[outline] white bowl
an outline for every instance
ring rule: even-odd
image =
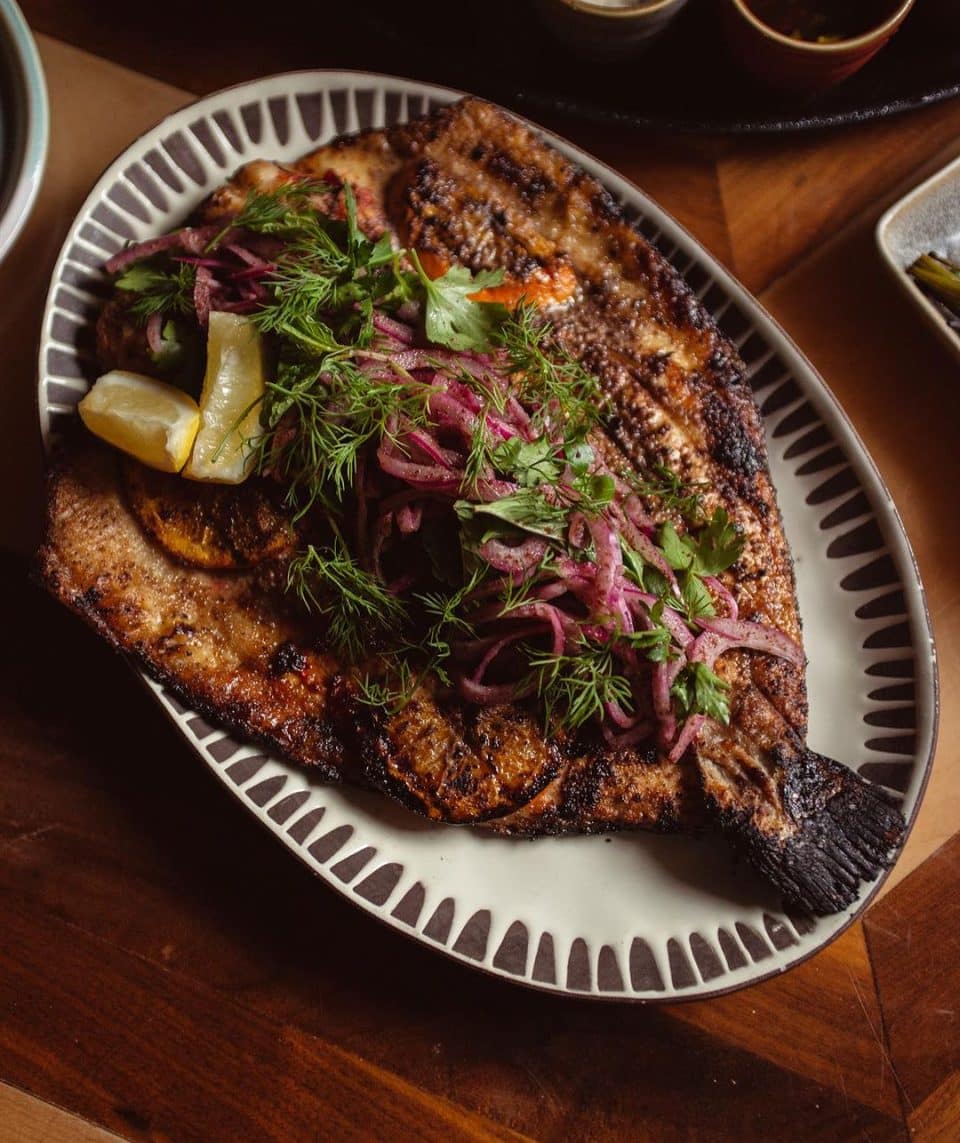
[[[49,121],[46,85],[37,48],[23,14],[13,0],[0,0],[0,144],[0,259],[4,256],[19,234],[34,204],[45,166],[49,139]]]
[[[932,252],[960,264],[960,157],[916,187],[887,210],[876,225],[876,241],[883,260],[902,289],[954,354],[960,357],[960,318],[954,317],[952,326],[949,312],[921,289],[908,272],[908,268],[919,255]]]

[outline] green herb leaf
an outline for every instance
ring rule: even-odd
[[[717,508],[707,526],[698,533],[694,570],[700,575],[715,575],[729,567],[739,558],[743,548],[743,537],[737,532],[724,508]]]
[[[691,621],[701,616],[714,616],[716,612],[711,594],[701,578],[692,572],[686,572],[679,577],[682,597],[685,605],[687,620]]]
[[[415,251],[411,251],[410,256],[426,295],[425,330],[429,342],[456,350],[484,350],[489,348],[493,335],[508,316],[508,311],[500,303],[474,302],[469,296],[483,289],[501,284],[503,280],[503,271],[483,271],[474,276],[465,266],[453,265],[440,277],[432,279],[425,273]]]
[[[517,529],[552,540],[561,540],[568,511],[562,507],[548,503],[535,489],[523,489],[489,503],[476,503],[466,500],[457,500],[454,505],[455,512],[464,525],[478,523],[481,530],[478,537],[473,537],[477,543],[481,544],[492,538],[511,535]]]
[[[730,685],[718,676],[704,663],[694,662],[686,665],[679,673],[671,689],[671,694],[677,701],[678,712],[684,719],[694,714],[701,713],[727,725],[730,719],[729,698]]]
[[[191,264],[178,264],[171,268],[167,268],[152,260],[146,259],[130,266],[115,282],[116,288],[137,295],[130,303],[130,311],[143,325],[155,313],[186,316],[193,314],[193,294],[195,271]]]
[[[729,567],[739,558],[743,547],[743,539],[737,531],[723,508],[717,508],[709,522],[695,533],[680,536],[673,524],[669,521],[662,526],[660,533],[660,545],[670,566],[678,571],[689,570],[699,575],[715,575]]]
[[[559,479],[564,467],[563,463],[556,458],[557,447],[546,435],[529,442],[519,436],[515,436],[501,443],[492,454],[493,463],[498,471],[527,487],[533,487],[544,482],[553,483]]]

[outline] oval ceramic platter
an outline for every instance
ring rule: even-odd
[[[788,915],[778,895],[715,840],[633,834],[526,841],[487,837],[481,831],[430,824],[374,794],[316,783],[307,771],[231,738],[147,681],[190,745],[233,794],[330,886],[385,923],[466,964],[513,981],[561,994],[645,1001],[703,997],[738,988],[785,970],[824,946],[864,907],[880,883],[866,884],[856,905],[844,914],[818,919]],[[635,223],[677,266],[743,354],[765,420],[772,470],[796,564],[809,660],[810,744],[895,792],[912,822],[927,778],[936,731],[936,671],[931,632],[912,553],[889,495],[850,423],[810,365],[754,300],[671,218],[634,186],[572,146],[549,134],[549,140],[605,183]],[[288,161],[342,133],[399,122],[459,97],[448,89],[359,72],[305,72],[275,76],[218,93],[174,114],[129,147],[95,185],[66,239],[49,292],[40,349],[39,410],[48,448],[94,376],[91,328],[108,286],[101,263],[128,240],[140,240],[172,227],[242,163],[258,155]]]

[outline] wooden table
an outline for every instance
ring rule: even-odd
[[[96,639],[28,582],[28,557],[37,539],[40,459],[33,409],[35,347],[45,284],[68,221],[100,169],[141,130],[194,95],[274,70],[355,63],[356,47],[298,34],[284,23],[248,33],[217,6],[172,4],[152,12],[117,2],[78,6],[31,0],[23,8],[38,34],[52,102],[52,145],[41,200],[22,239],[0,269],[5,377],[0,393],[5,448],[0,452],[2,615],[0,714],[0,1140],[133,1139],[845,1139],[960,1139],[960,597],[956,490],[960,483],[957,366],[899,298],[872,249],[872,226],[886,202],[960,151],[960,102],[840,133],[759,139],[669,138],[548,123],[625,173],[671,211],[755,292],[812,359],[846,408],[892,489],[925,580],[943,670],[940,750],[918,823],[880,901],[835,943],[783,977],[718,1000],[652,1008],[570,1001],[517,989],[468,971],[384,929],[323,887],[211,782],[129,673]],[[129,722],[150,725],[146,754],[133,759],[100,726],[96,707],[105,695]]]

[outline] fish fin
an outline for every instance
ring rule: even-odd
[[[736,833],[751,862],[783,892],[786,900],[819,915],[840,912],[857,901],[862,881],[870,881],[891,864],[906,834],[906,821],[892,796],[841,764],[804,747],[791,755],[782,784],[783,808],[796,829],[779,835],[765,831],[748,822]]]

